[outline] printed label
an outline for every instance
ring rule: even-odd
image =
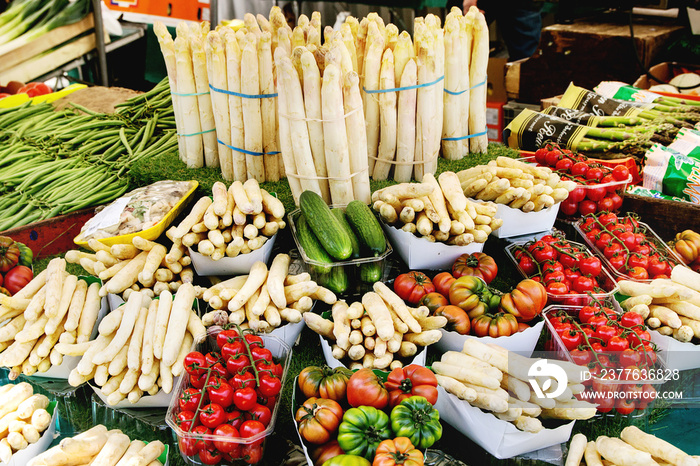
[[[563,119],[525,109],[508,125],[506,133],[508,144],[511,148],[518,148],[522,150],[535,151],[549,141],[554,142],[564,147],[575,150],[578,144],[588,131],[586,127]]]
[[[555,106],[551,106],[541,111],[543,113],[582,125],[595,127],[598,123],[599,117],[595,115],[574,109]]]

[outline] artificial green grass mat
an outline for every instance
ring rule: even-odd
[[[196,180],[199,184],[199,191],[202,195],[211,193],[211,186],[218,181],[225,182],[219,168],[204,168],[190,169],[181,161],[176,153],[165,153],[147,160],[142,159],[133,164],[130,170],[130,175],[134,187],[149,185],[157,181],[168,179],[173,180]],[[436,175],[445,171],[457,172],[481,164],[485,164],[489,161],[499,156],[518,157],[520,153],[501,144],[489,144],[487,154],[470,154],[462,159],[454,161],[439,158]],[[271,193],[275,193],[285,206],[286,211],[290,212],[296,208],[291,193],[287,179],[276,182],[267,182],[261,183],[261,187]],[[374,191],[395,183],[392,179],[385,181],[371,181],[371,190]]]

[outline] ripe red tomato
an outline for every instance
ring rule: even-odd
[[[263,423],[257,420],[245,420],[239,430],[241,437],[247,439],[255,436],[259,434],[265,430]],[[262,444],[264,437],[256,441],[251,444]]]
[[[622,207],[623,199],[620,195],[615,192],[611,193],[610,193],[608,197],[612,200],[612,205],[613,205],[612,209],[613,211],[617,211]]]
[[[573,330],[568,330],[560,334],[560,337],[566,348],[570,351],[574,350],[576,348],[584,341],[583,336],[579,331],[572,329]]]
[[[572,175],[585,175],[588,171],[590,169],[589,165],[586,162],[580,161],[578,162],[577,162],[571,167],[571,171],[570,171]]]
[[[4,288],[8,290],[13,295],[19,291],[33,279],[33,273],[31,268],[21,265],[17,265],[5,273],[4,280]]]
[[[594,180],[596,181],[601,180],[605,173],[603,169],[599,167],[590,167],[585,176],[587,180]]]
[[[545,165],[546,163],[546,156],[549,151],[546,147],[542,147],[538,149],[537,149],[534,154],[535,159],[538,164]]]
[[[251,464],[256,464],[261,461],[263,454],[262,445],[256,442],[252,444],[244,444],[241,449],[241,456],[246,463]]]
[[[417,305],[425,294],[435,291],[435,288],[429,277],[427,277],[424,273],[416,271],[412,271],[407,273],[399,275],[395,280],[393,286],[394,290],[398,296],[412,304]]]
[[[557,282],[553,281],[546,285],[546,289],[547,293],[550,293],[554,295],[561,295],[569,293],[569,287],[566,283],[562,282]]]
[[[209,403],[201,408],[199,415],[199,420],[203,426],[213,429],[222,424],[226,422],[226,413],[223,407],[215,403]]]
[[[546,275],[551,273],[558,272],[563,273],[565,269],[562,263],[558,261],[548,261],[543,264],[542,268],[542,272]],[[545,277],[545,282],[548,281]]]
[[[220,463],[223,457],[224,456],[220,453],[213,450],[203,449],[200,450],[198,455],[200,460],[203,464],[211,465],[215,465]]]
[[[581,274],[590,276],[595,277],[599,276],[602,270],[602,264],[600,260],[596,257],[590,256],[592,257],[586,257],[579,260],[579,266]]]
[[[486,284],[490,283],[496,276],[498,268],[494,259],[486,254],[480,252],[476,252],[471,254],[462,254],[456,259],[452,266],[452,273],[455,278],[463,276],[475,276],[483,279]]]
[[[626,398],[619,398],[615,404],[615,408],[617,412],[623,415],[627,415],[632,413],[636,409],[636,405],[634,400]]]
[[[226,362],[226,366],[227,372],[231,375],[235,375],[244,371],[251,366],[250,360],[247,354],[240,353],[228,358]]]
[[[614,270],[621,271],[625,265],[625,262],[626,258],[624,255],[620,254],[612,257],[608,259],[609,262],[611,266]]]
[[[239,431],[236,428],[229,424],[221,424],[214,429],[213,434],[225,438],[232,439],[240,437]],[[230,453],[235,451],[236,449],[240,449],[240,444],[233,441],[228,441],[221,439],[213,440],[214,445],[219,452],[226,453]]]
[[[223,330],[217,334],[216,340],[217,346],[221,349],[228,343],[232,343],[240,340],[241,338],[237,330],[233,329],[226,329],[228,330]]]
[[[241,411],[247,411],[251,409],[255,404],[257,400],[257,395],[255,391],[252,387],[246,387],[235,390],[233,397],[233,402],[237,409]]]
[[[202,397],[202,393],[199,389],[193,388],[187,388],[181,394],[178,401],[180,410],[183,411],[190,411],[195,412],[200,405],[200,401]]]
[[[271,409],[267,406],[257,403],[252,408],[243,415],[245,420],[257,420],[261,422],[264,426],[268,426],[271,420]]]
[[[585,199],[579,203],[579,207],[578,207],[580,215],[586,215],[594,213],[597,211],[597,203],[589,199]]]
[[[588,323],[598,312],[598,308],[591,306],[584,306],[579,310],[578,319],[583,323]]]
[[[568,198],[560,203],[560,212],[567,216],[575,216],[578,210],[578,201],[571,198],[571,192]]]
[[[562,159],[558,161],[555,165],[555,169],[559,171],[567,172],[573,165],[574,163],[571,159],[567,158],[562,158]]]
[[[642,267],[636,266],[638,267],[631,267],[627,272],[627,274],[631,279],[636,280],[645,280],[649,278],[649,276],[647,270]]]
[[[383,383],[373,371],[369,369],[360,369],[351,376],[347,385],[347,400],[350,405],[354,407],[361,406],[372,406],[378,409],[383,409],[388,405],[389,399],[388,392]]]
[[[612,174],[613,178],[618,181],[627,181],[630,175],[629,171],[627,167],[623,165],[618,165],[613,169]]]
[[[566,283],[566,277],[563,272],[564,271],[555,271],[545,274],[545,275],[543,279],[545,284],[548,284],[553,282],[557,282]]]
[[[230,385],[236,390],[243,388],[248,387],[254,388],[256,383],[255,377],[250,370],[249,370],[242,373],[238,373],[232,377],[229,381]]]
[[[201,352],[195,351],[187,354],[183,362],[185,370],[188,374],[195,375],[200,375],[205,372],[207,367],[204,355]]]
[[[181,410],[176,417],[176,423],[182,430],[187,431],[191,429],[193,422],[197,423],[197,417],[194,411],[188,410]]]
[[[578,293],[584,294],[588,292],[592,292],[597,285],[596,281],[592,278],[587,276],[580,276],[573,282],[572,286],[574,290]]]
[[[609,197],[604,197],[604,198],[598,201],[597,207],[597,211],[600,212],[610,212],[614,210],[614,201]]]
[[[537,266],[533,260],[528,256],[523,255],[519,261],[519,266],[522,271],[528,276],[532,275],[537,273]]]
[[[280,392],[282,387],[280,378],[275,376],[268,373],[263,373],[259,375],[260,382],[258,387],[258,391],[262,396],[266,397],[277,396]]]
[[[563,155],[560,150],[555,149],[551,150],[546,154],[545,159],[546,164],[551,167],[555,167],[557,162],[563,157]]]
[[[446,297],[449,296],[449,290],[452,283],[457,279],[449,272],[441,272],[435,276],[432,280],[434,286],[436,291]]]
[[[239,340],[238,341],[230,342],[224,344],[221,348],[221,354],[222,358],[226,361],[231,357],[240,354],[247,354],[247,351],[243,342]]]
[[[208,395],[211,402],[218,404],[224,408],[227,408],[233,404],[234,391],[230,385],[222,379],[217,379],[214,384],[209,384],[206,390],[207,390]]]
[[[637,348],[641,345],[648,345],[651,339],[649,332],[645,330],[636,330],[630,333],[627,338],[630,344],[630,348],[637,349],[641,350],[641,348]]]

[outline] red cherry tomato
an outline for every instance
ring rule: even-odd
[[[195,351],[187,354],[183,362],[185,370],[188,374],[195,375],[200,375],[206,372],[207,367],[206,362],[204,355],[200,352]]]
[[[239,432],[236,428],[229,424],[221,424],[214,429],[213,434],[224,438],[231,439],[239,438],[240,436]],[[240,449],[240,444],[233,441],[226,441],[222,439],[218,439],[213,441],[215,448],[223,453],[229,453],[233,452],[237,449]]]
[[[222,424],[226,422],[226,413],[223,407],[215,403],[209,403],[201,408],[199,415],[199,420],[203,426],[213,429]]]
[[[233,397],[233,402],[237,409],[241,411],[247,411],[251,409],[255,404],[257,400],[257,395],[255,391],[252,387],[245,387],[235,391]]]

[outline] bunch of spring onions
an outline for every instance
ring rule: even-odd
[[[277,76],[280,147],[295,202],[302,191],[311,190],[319,194],[329,204],[346,204],[355,199],[369,204],[371,195],[369,182],[367,131],[360,87],[360,79],[356,68],[357,58],[354,52],[352,36],[328,28],[324,31],[322,44],[320,13],[314,12],[310,20],[303,14],[293,31],[283,24],[278,31],[278,44],[274,54]],[[273,7],[270,19],[281,18]]]
[[[39,38],[55,28],[72,24],[81,20],[86,17],[90,10],[91,0],[14,0],[0,16],[0,55],[20,47]]]
[[[463,139],[467,135],[481,134],[486,128],[486,100],[487,90],[486,79],[489,50],[489,38],[488,27],[483,14],[475,7],[470,8],[465,16],[459,8],[453,7],[445,19],[444,32],[445,55],[444,112],[442,134],[442,155],[449,160],[459,160],[469,153],[486,153],[489,137],[485,134]]]
[[[272,54],[277,45],[277,22],[272,22],[260,15],[246,14],[244,26],[236,31],[225,25],[209,31],[209,24],[204,22],[198,27],[190,27],[184,22],[177,26],[177,37],[173,40],[164,25],[156,22],[155,29],[167,67],[176,115],[181,158],[190,168],[220,166],[224,179],[244,181],[252,177],[258,181],[276,181],[285,176],[284,168],[278,151],[276,104]]]
[[[169,88],[166,81],[156,86],[153,91],[136,97],[120,106],[115,114],[96,113],[81,107],[57,111],[49,104],[28,105],[0,110],[0,217],[0,231],[112,201],[128,190],[127,171],[134,161],[177,150]]]

